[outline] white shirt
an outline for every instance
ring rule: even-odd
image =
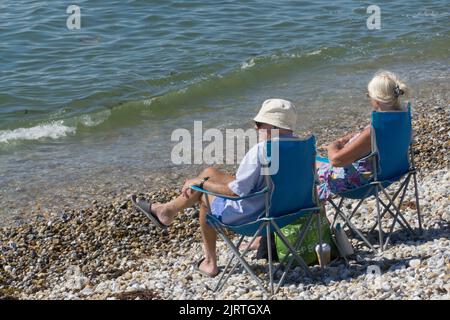
[[[251,148],[246,154],[241,162],[236,174],[236,178],[227,185],[237,195],[241,197],[260,191],[265,187],[264,176],[260,174],[262,166],[261,161],[265,149],[266,141],[262,141]],[[263,210],[265,205],[265,194],[235,201],[227,199],[217,198],[212,202],[212,213],[216,216],[221,216],[222,222],[229,224],[233,224],[233,222],[238,222],[238,224],[245,223],[245,221],[254,221]]]

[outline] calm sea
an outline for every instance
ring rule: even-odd
[[[366,24],[369,1],[286,1],[244,0],[240,1],[174,0],[119,0],[103,1],[97,0],[49,1],[2,0],[0,4],[0,192],[6,195],[14,191],[26,193],[28,185],[43,186],[54,181],[73,180],[83,174],[94,175],[98,172],[113,172],[118,168],[157,170],[170,166],[171,132],[177,128],[192,129],[194,120],[202,120],[205,128],[246,127],[265,98],[278,97],[294,100],[301,114],[298,130],[312,130],[316,127],[365,113],[369,110],[364,94],[367,83],[378,69],[396,70],[419,94],[433,89],[433,82],[449,82],[450,6],[448,0],[434,1],[377,1],[381,14],[381,29],[369,30]],[[70,4],[80,7],[80,29],[69,30],[66,25],[70,13],[65,12]]]

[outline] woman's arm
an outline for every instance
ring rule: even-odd
[[[331,164],[336,167],[344,167],[365,156],[370,153],[371,147],[370,128],[365,128],[361,133],[356,139],[349,144],[347,143],[349,139],[348,135],[343,138],[337,140],[330,144],[327,148],[328,154],[328,158]]]
[[[334,143],[340,142],[341,144],[345,145],[352,137],[358,133],[359,132],[354,132],[356,133],[351,133],[333,142]],[[316,148],[322,150],[327,150],[330,145],[324,144],[319,146]]]

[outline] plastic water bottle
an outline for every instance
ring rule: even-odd
[[[331,258],[331,248],[329,244],[327,243],[322,243],[322,255],[323,259],[321,258],[320,251],[320,244],[317,244],[315,248],[315,249],[318,259],[320,266],[323,267],[327,265],[330,262]]]

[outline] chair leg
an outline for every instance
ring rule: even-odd
[[[269,286],[271,295],[275,294],[274,293],[273,279],[272,268],[272,238],[270,232],[270,225],[268,222],[266,226],[267,246],[268,253],[269,273]]]
[[[360,206],[364,201],[373,189],[369,188],[362,199],[360,200],[355,208],[350,215],[349,217],[348,215],[348,219],[351,220],[353,216],[357,211]],[[341,227],[344,228],[347,224],[348,223],[343,223],[345,224]]]
[[[396,215],[390,208],[390,207],[394,207],[394,210],[397,206],[392,202],[394,201],[390,201],[389,200],[390,204],[386,205],[383,200],[382,201],[380,197],[380,203],[385,209],[386,210],[385,213],[389,213],[394,219]],[[404,217],[404,216],[400,214],[399,216],[401,220],[398,220],[398,222],[404,230],[405,229],[409,229],[410,233],[413,233],[413,231],[411,227]],[[384,216],[382,213],[381,218],[385,217]]]
[[[228,267],[229,267],[236,256],[232,250],[230,249],[233,254],[229,260],[226,267],[222,273],[222,275],[218,282],[216,286],[215,291],[219,291],[222,290],[222,289],[229,278],[239,264],[239,259],[227,273]],[[225,278],[222,282],[222,280],[224,277],[225,275]],[[236,246],[236,248],[239,248],[239,246]],[[242,240],[244,237],[245,236],[242,236]]]
[[[227,264],[224,269],[217,283],[215,289],[214,287],[214,292],[218,291],[221,285],[223,279],[227,273],[227,271],[231,264],[234,259],[234,255],[232,255],[232,257],[228,260]],[[237,249],[240,246],[245,236],[241,236],[239,240],[236,245]]]
[[[348,218],[350,220],[352,219],[357,210],[363,202],[365,199],[366,198],[362,199],[358,202],[357,206],[353,210]],[[342,227],[342,228],[346,227],[347,223],[345,222],[343,226]]]
[[[383,239],[383,232],[381,223],[381,219],[380,204],[379,194],[378,189],[375,196],[376,197],[376,201],[377,217],[379,236],[379,250],[382,251],[383,251],[383,246],[384,242]],[[377,189],[379,188],[377,185]]]
[[[322,239],[321,224],[320,210],[319,213],[317,215],[317,228],[319,243],[319,253],[320,257],[319,266],[321,271],[322,271],[323,257]]]
[[[419,197],[417,181],[416,172],[414,172],[413,175],[414,185],[415,191],[416,207],[418,216],[419,232],[420,236],[423,232],[422,223],[420,207],[419,201]]]
[[[219,235],[222,239],[228,246],[232,252],[237,258],[241,264],[250,275],[253,279],[263,291],[267,293],[267,289],[266,289],[261,281],[251,269],[251,268],[244,258],[245,254],[249,251],[251,245],[264,227],[267,223],[263,223],[258,229],[255,233],[248,247],[244,251],[241,256],[239,251],[225,234],[221,228],[217,230]],[[227,275],[225,279],[224,278],[223,283],[218,290],[222,288],[234,270],[238,263],[237,262]]]
[[[354,224],[346,217],[344,213],[341,212],[340,214],[342,218],[346,221],[350,229],[357,234],[360,238],[371,250],[375,252],[377,251],[370,242]]]
[[[412,171],[413,177],[415,192],[416,207],[418,216],[419,231],[420,236],[421,235],[423,234],[422,221],[420,208],[419,199],[418,187],[417,180],[417,171],[415,167],[414,151],[412,146],[411,146],[409,152],[410,150],[410,157],[411,169],[410,174]]]
[[[400,214],[400,209],[406,194],[407,186],[409,181],[409,177],[408,176],[407,181],[407,182],[403,190],[399,203],[398,207],[397,205],[396,207],[392,200],[392,206],[396,209],[396,213],[394,217],[394,221],[393,221],[388,234],[383,250],[386,250],[387,247],[391,238],[392,233],[399,216],[403,217],[401,213]],[[390,200],[391,200],[385,190],[383,190],[383,192],[390,202]]]
[[[352,231],[357,234],[360,238],[371,250],[375,252],[377,251],[372,245],[369,240],[365,237],[364,236],[361,232],[348,218],[341,210],[337,210],[338,214],[347,222],[347,224]],[[331,204],[336,208],[334,209],[339,209],[332,203]]]
[[[335,210],[335,212],[332,224],[331,225],[334,229],[335,225],[338,215],[338,211],[342,209],[341,208],[343,203],[344,198],[341,197],[339,203],[337,207],[338,209]],[[336,206],[334,202],[330,199],[328,200],[336,209]]]
[[[390,207],[396,199],[402,190],[405,186],[405,183],[403,182],[400,187],[394,194],[391,201],[388,202],[388,205],[384,204],[384,203],[380,198],[380,202],[384,207],[384,209],[381,215],[381,219],[383,219],[383,218],[388,211]],[[369,233],[373,232],[376,227],[378,223],[376,221],[369,229]],[[394,215],[392,214],[394,213],[390,212],[391,215]],[[402,226],[404,227],[403,224]]]
[[[401,207],[403,203],[409,184],[410,180],[410,175],[408,175],[405,179],[402,185],[403,189],[398,206],[396,208],[394,201],[394,199],[391,200],[389,196],[385,190],[383,190],[383,192],[386,196],[389,201],[396,210],[397,208],[398,216],[396,213],[394,216],[394,220],[399,222],[398,223],[405,229],[409,229],[410,232],[413,233],[413,230],[407,221],[401,213]],[[397,218],[399,215],[402,221],[403,220],[404,224],[399,220]],[[389,212],[392,216],[392,213],[389,209]]]
[[[239,258],[240,255],[240,257],[244,258],[246,254],[251,250],[249,249],[257,237],[264,227],[264,225],[261,225],[257,232],[254,235],[249,243],[249,244],[242,254],[238,255],[238,256],[234,255],[229,260],[233,260],[235,256]],[[238,259],[226,276],[226,278],[225,279],[219,287],[218,283],[216,291],[222,289],[226,282],[239,264],[240,260]],[[236,246],[237,251],[239,254],[239,246]],[[224,235],[225,234],[223,230],[221,227],[221,229]],[[225,273],[225,269],[223,273],[224,275]],[[244,236],[242,236],[243,240]],[[232,253],[234,253],[233,250]]]
[[[406,195],[406,189],[404,189],[404,191],[398,205],[395,205],[393,200],[392,202],[389,196],[385,190],[383,190],[383,194],[384,194],[391,204],[391,206],[395,209],[395,213],[393,213],[390,209],[390,208],[387,209],[394,219],[400,217],[403,222],[402,224],[401,221],[397,219],[399,223],[404,229],[408,229],[411,234],[415,232],[413,230],[412,228],[401,212],[400,208],[403,203],[405,195]],[[380,203],[385,206],[384,202],[380,199]]]

